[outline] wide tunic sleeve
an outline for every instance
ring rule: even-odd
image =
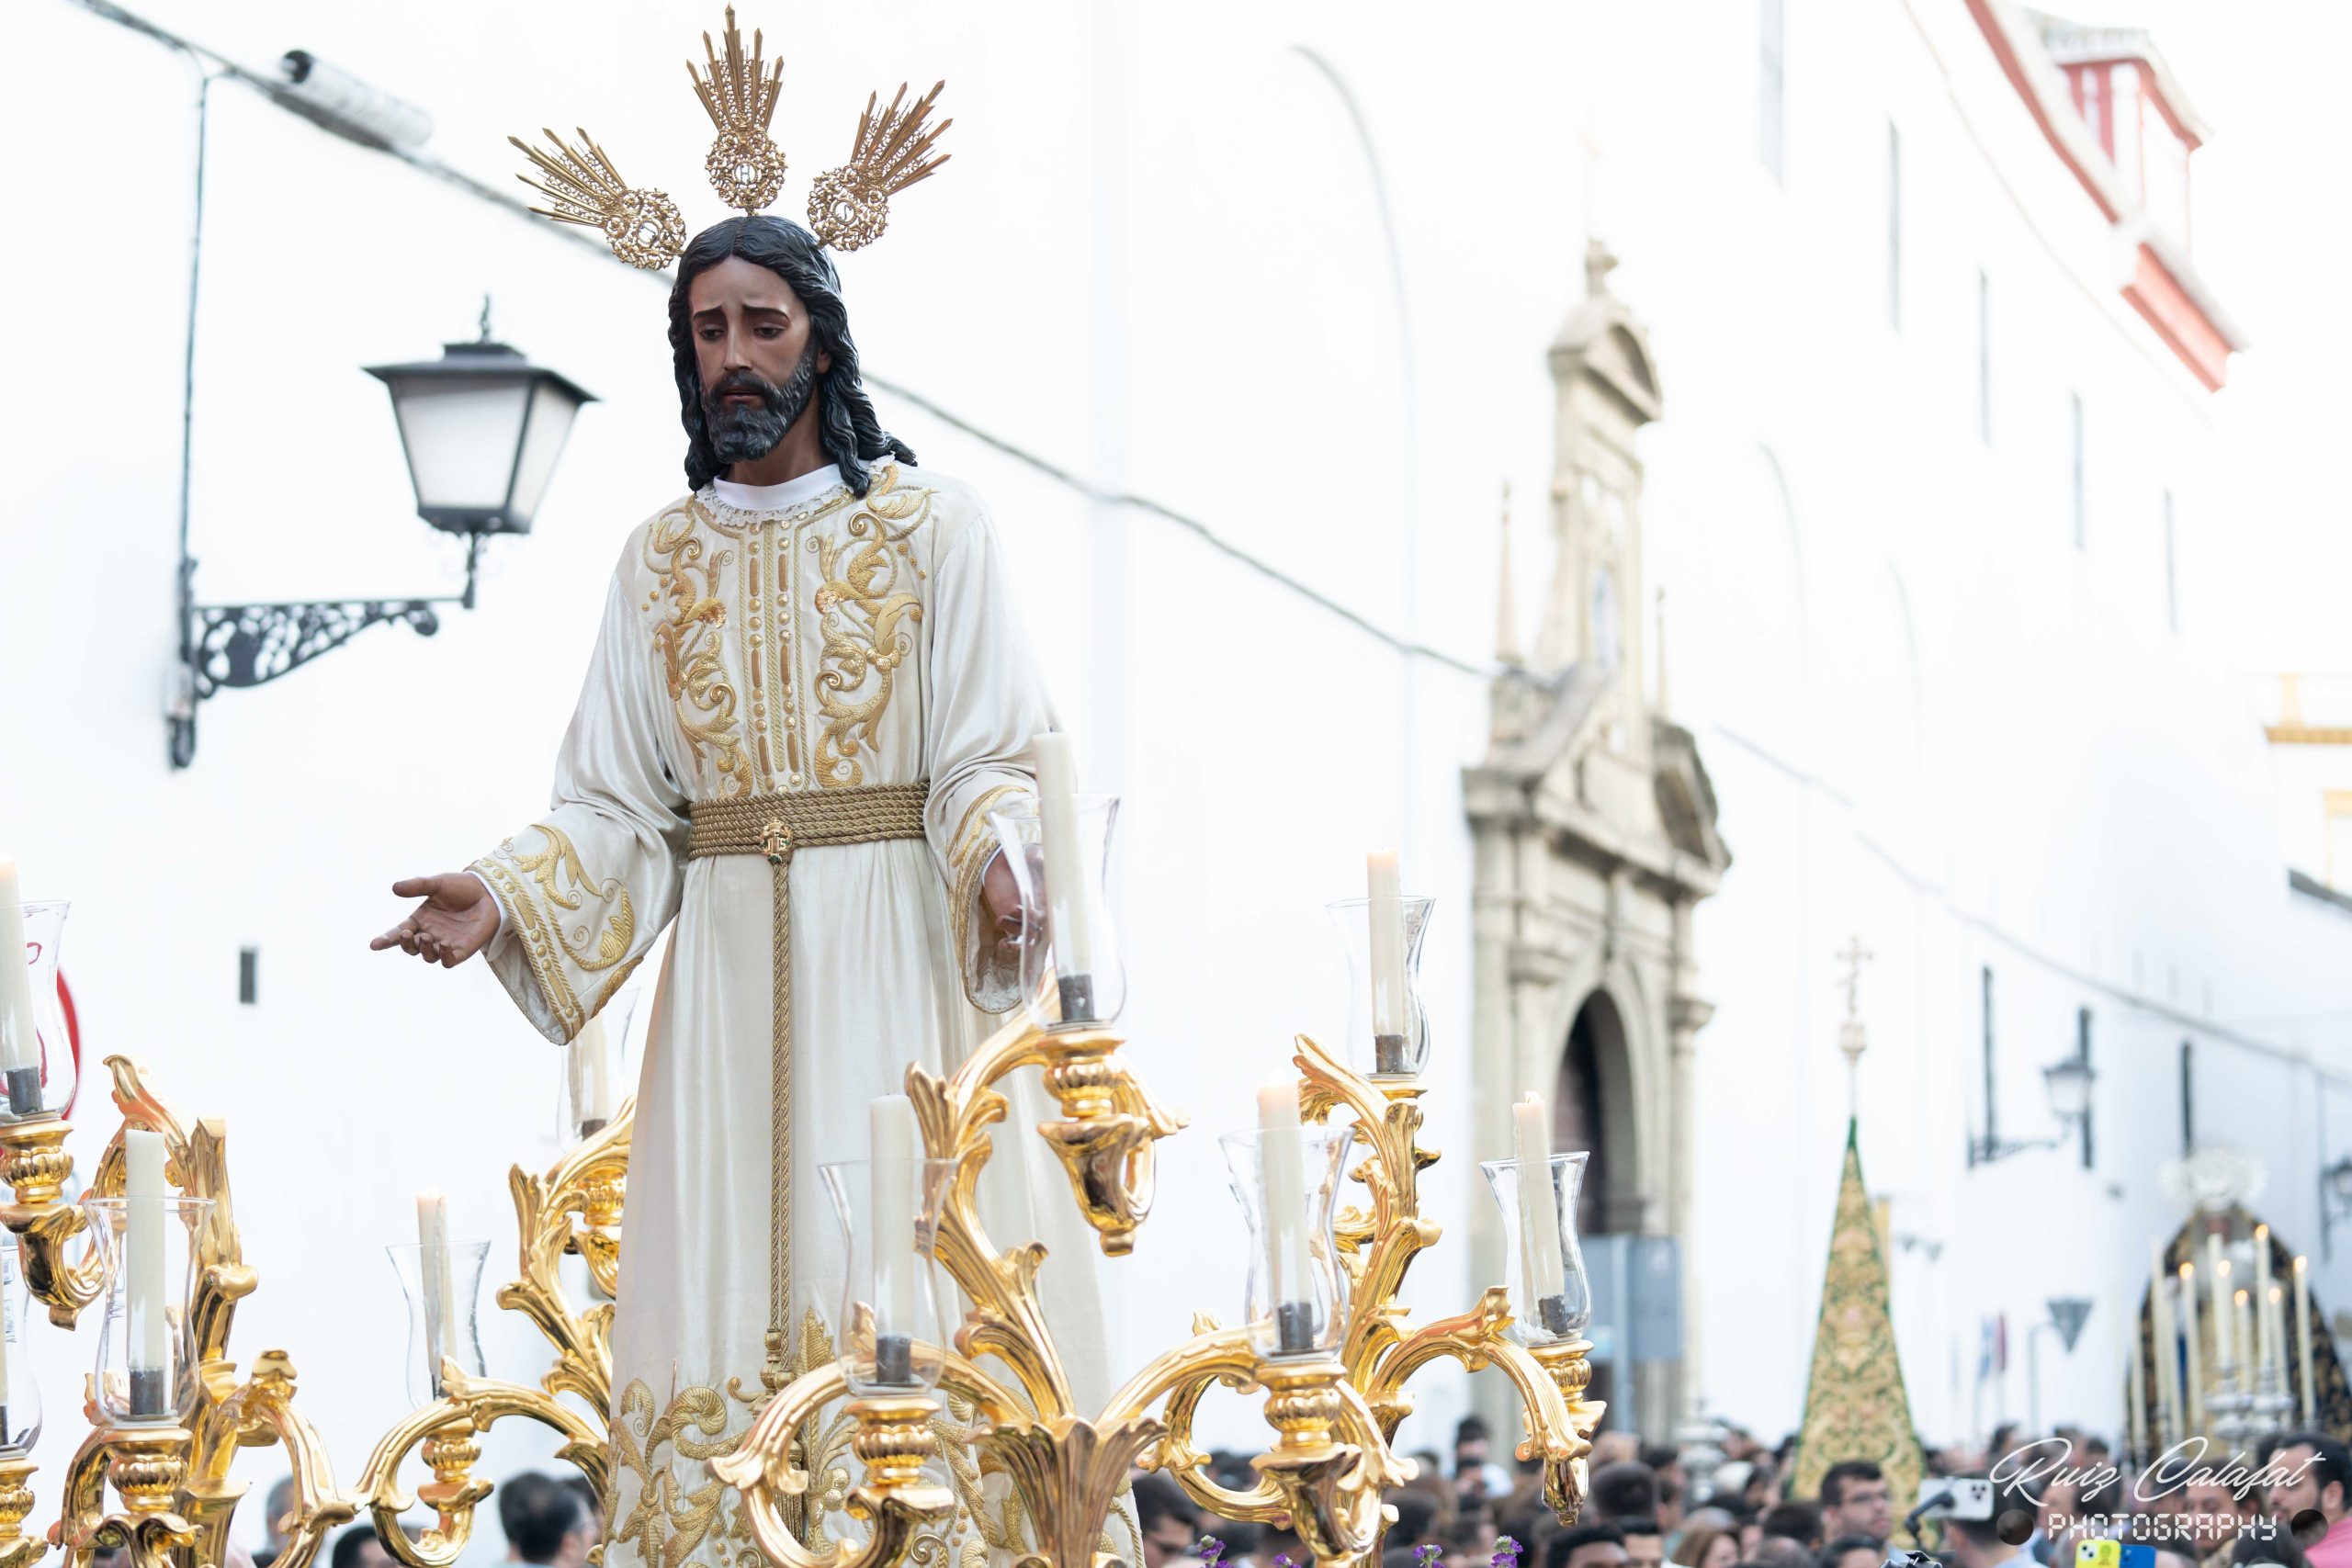
[[[595,649],[572,720],[558,755],[550,809],[540,821],[515,834],[469,868],[486,882],[501,906],[502,924],[483,955],[528,1020],[552,1042],[569,1043],[618,988],[678,908],[688,822],[685,799],[660,753],[661,715],[648,637],[627,589],[634,551],[625,552],[610,591]]]
[[[1029,742],[1033,735],[1054,728],[1053,715],[1025,632],[1012,604],[1004,561],[985,511],[966,492],[940,511],[926,616],[930,637],[925,743],[931,780],[926,831],[947,886],[959,967],[967,996],[973,1005],[993,1014],[1010,1010],[1020,998],[1018,967],[1013,954],[1000,946],[981,898],[982,874],[999,845],[988,815],[1017,795],[1034,796],[1035,778]]]

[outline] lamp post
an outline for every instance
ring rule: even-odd
[[[375,624],[400,622],[428,637],[440,627],[436,606],[475,607],[480,549],[485,536],[528,533],[576,413],[594,397],[559,372],[532,364],[520,351],[492,340],[485,299],[478,342],[447,344],[438,360],[366,367],[389,388],[420,514],[429,525],[467,538],[466,580],[460,594],[402,599],[201,605],[193,602],[194,560],[182,549],[182,676],[170,713],[173,767],[188,767],[196,750],[196,705],[223,689],[262,685],[329,651]]]
[[[2022,1152],[2059,1147],[2088,1118],[2096,1071],[2083,1055],[2075,1055],[2049,1065],[2042,1069],[2046,1098],[2052,1115],[2062,1124],[2060,1133],[2042,1138],[2010,1140],[1989,1134],[1971,1139],[1967,1151],[1970,1168],[1995,1162]]]

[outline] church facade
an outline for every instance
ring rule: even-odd
[[[1555,1147],[1589,1150],[1578,1214],[1589,1258],[1613,1248],[1595,1277],[1609,1285],[1626,1283],[1624,1238],[1688,1235],[1693,1165],[1692,1087],[1697,1032],[1710,1016],[1692,948],[1692,909],[1715,891],[1731,858],[1716,828],[1713,794],[1692,736],[1667,716],[1662,683],[1645,683],[1640,515],[1643,471],[1634,436],[1663,412],[1657,374],[1641,322],[1608,288],[1612,259],[1596,240],[1587,256],[1587,292],[1548,349],[1557,408],[1555,469],[1548,497],[1555,560],[1532,650],[1520,649],[1506,574],[1487,754],[1463,773],[1464,803],[1473,839],[1475,1109],[1484,1145],[1508,1142],[1510,1101],[1526,1087],[1540,1089],[1553,1105]],[[1600,1306],[1600,1384],[1619,1413],[1655,1433],[1669,1427],[1692,1356],[1634,1363],[1620,1299]],[[1481,1274],[1501,1276],[1500,1239],[1490,1224],[1482,1238]]]

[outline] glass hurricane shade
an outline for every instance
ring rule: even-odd
[[[366,367],[389,388],[422,518],[437,528],[455,533],[528,533],[575,415],[594,396],[560,373],[531,364],[520,351],[501,343],[447,344],[440,360]]]
[[[481,1283],[491,1245],[488,1241],[452,1240],[446,1247],[446,1260],[426,1258],[426,1248],[420,1243],[389,1245],[385,1249],[401,1282],[409,1313],[405,1388],[411,1404],[421,1406],[443,1396],[442,1362],[453,1360],[463,1374],[478,1378],[487,1374],[479,1334],[478,1303]]]
[[[571,1042],[560,1049],[556,1135],[560,1146],[569,1149],[605,1129],[636,1089],[633,1032],[638,1007],[647,992],[642,985],[630,984],[618,990]]]
[[[942,1352],[950,1326],[942,1320],[933,1254],[937,1223],[958,1162],[915,1157],[888,1163],[863,1160],[826,1163],[819,1168],[840,1232],[846,1266],[839,1314],[833,1325],[839,1363],[851,1393],[860,1396],[936,1386],[943,1370]]]
[[[1349,974],[1348,1055],[1358,1071],[1375,1078],[1412,1078],[1426,1069],[1430,1047],[1430,1032],[1418,981],[1424,938],[1435,901],[1429,897],[1400,897],[1402,919],[1403,1019],[1386,1020],[1375,1016],[1385,1010],[1374,994],[1373,900],[1362,897],[1334,901],[1325,907],[1346,953]],[[1402,1025],[1383,1032],[1382,1024]]]
[[[0,1237],[0,1368],[6,1374],[0,1376],[0,1454],[24,1455],[39,1441],[42,1422],[41,1399],[23,1342],[32,1304],[21,1267],[17,1242],[14,1236]]]
[[[1297,1129],[1254,1130],[1227,1134],[1220,1140],[1235,1194],[1247,1220],[1250,1246],[1244,1306],[1253,1345],[1262,1358],[1280,1359],[1326,1354],[1336,1347],[1346,1319],[1349,1279],[1340,1265],[1333,1223],[1354,1128],[1309,1123]],[[1293,1171],[1283,1179],[1299,1189],[1287,1238],[1269,1197],[1267,1139],[1281,1136],[1298,1140]]]
[[[2052,1115],[2066,1122],[2075,1122],[2087,1113],[2095,1074],[2089,1064],[2077,1058],[2068,1058],[2043,1067],[2045,1091]]]
[[[26,1068],[8,1077],[5,1097],[0,1095],[0,1119],[28,1120],[62,1115],[74,1100],[76,1086],[75,1063],[59,987],[59,968],[63,928],[70,906],[65,900],[20,903],[24,939],[22,960],[27,965],[31,1007],[30,1041],[15,1038],[25,1024],[0,998],[0,1064],[19,1063]]]
[[[1508,1333],[1522,1345],[1542,1346],[1581,1337],[1591,1320],[1592,1302],[1577,1229],[1577,1210],[1589,1152],[1579,1151],[1552,1155],[1548,1164],[1549,1182],[1522,1186],[1522,1169],[1517,1159],[1491,1160],[1479,1165],[1502,1215],[1506,1251],[1506,1275],[1514,1318]],[[1556,1275],[1550,1260],[1557,1257]]]
[[[1119,801],[1116,795],[1080,794],[1072,798],[1080,859],[1088,885],[1080,899],[1057,897],[1046,877],[1044,824],[1035,801],[1026,799],[989,815],[1019,892],[1022,930],[1017,943],[1021,994],[1032,1018],[1042,1027],[1092,1027],[1114,1022],[1124,1007],[1126,979],[1104,883]],[[1056,913],[1077,908],[1080,930],[1057,930]]]
[[[195,1277],[196,1238],[209,1220],[214,1201],[175,1195],[145,1199],[86,1196],[82,1201],[100,1259],[105,1309],[96,1363],[95,1393],[99,1408],[112,1425],[174,1425],[190,1408],[196,1385],[187,1331],[187,1308]],[[159,1259],[150,1253],[154,1278],[145,1279],[131,1247],[134,1201],[153,1211],[137,1223],[154,1224],[160,1242]],[[160,1306],[162,1323],[150,1316]]]

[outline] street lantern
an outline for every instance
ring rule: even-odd
[[[576,413],[594,398],[567,377],[531,363],[520,351],[491,339],[486,307],[479,342],[447,344],[439,360],[367,367],[390,391],[422,518],[438,529],[467,536],[528,533]]]
[[[2070,1125],[2077,1122],[2089,1112],[2091,1089],[2096,1074],[2087,1062],[2078,1057],[2069,1057],[2042,1068],[2046,1095],[2052,1116]]]
[[[563,375],[531,363],[520,351],[492,339],[486,300],[477,343],[447,344],[439,360],[366,367],[389,389],[421,516],[434,526],[467,538],[466,578],[461,594],[400,599],[203,605],[194,602],[195,562],[183,545],[180,567],[181,675],[168,707],[173,766],[186,768],[194,759],[198,705],[223,689],[266,684],[339,646],[371,625],[401,622],[424,637],[439,629],[438,605],[475,606],[481,547],[489,535],[528,533],[577,412],[594,398]]]

